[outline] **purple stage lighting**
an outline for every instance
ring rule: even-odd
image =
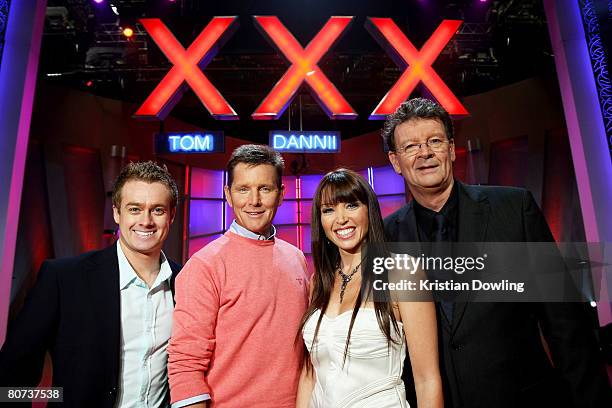
[[[103,0],[94,0],[95,3],[99,4],[105,1]]]

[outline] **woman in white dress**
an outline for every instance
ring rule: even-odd
[[[312,208],[312,239],[313,259],[316,270],[311,282],[310,305],[302,321],[300,331],[308,351],[300,380],[296,404],[297,408],[342,408],[346,407],[393,408],[408,407],[401,375],[407,348],[411,363],[419,408],[443,406],[442,388],[438,365],[437,329],[434,305],[430,302],[375,302],[370,290],[374,276],[361,266],[363,243],[384,242],[383,223],[377,198],[367,182],[358,174],[350,170],[339,169],[324,176],[316,191]]]

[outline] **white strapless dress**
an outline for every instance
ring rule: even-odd
[[[346,312],[334,318],[323,316],[316,343],[312,344],[316,326],[321,310],[316,311],[304,325],[303,335],[316,375],[316,380],[310,402],[310,408],[408,408],[404,385],[401,378],[404,360],[406,356],[406,347],[402,324],[398,323],[401,332],[399,337],[392,328],[392,336],[399,344],[389,343],[379,327],[374,309],[370,308],[361,308],[356,317],[351,335],[350,345],[346,360],[343,367],[344,351],[352,310]]]

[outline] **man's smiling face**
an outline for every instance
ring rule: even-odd
[[[398,125],[395,129],[394,136],[396,151],[389,151],[389,158],[396,172],[404,177],[411,191],[415,189],[422,192],[429,190],[442,190],[453,183],[453,163],[455,159],[455,149],[453,141],[448,139],[443,124],[435,119],[412,119]],[[432,150],[426,143],[431,139],[438,139],[443,141],[442,149],[438,151]],[[421,145],[416,154],[412,155],[404,153],[404,147],[415,144]]]
[[[284,194],[284,186],[278,187],[277,172],[274,166],[267,164],[253,165],[238,163],[233,170],[233,178],[231,186],[225,186],[225,193],[228,204],[232,207],[237,223],[243,227],[253,232],[266,235],[269,231],[278,207],[282,202]]]
[[[171,208],[171,195],[169,189],[163,184],[159,182],[148,183],[140,180],[130,180],[125,183],[121,190],[121,199],[120,208],[113,207],[114,220],[120,226],[120,239],[123,250],[134,254],[153,255],[158,255],[169,232],[170,227],[175,215],[175,208]]]

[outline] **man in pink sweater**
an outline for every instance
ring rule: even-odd
[[[300,250],[277,237],[272,221],[284,195],[284,187],[281,181],[284,164],[281,155],[264,145],[243,145],[234,151],[227,165],[228,179],[225,192],[228,203],[232,208],[235,218],[230,228],[223,236],[212,242],[193,255],[177,277],[173,331],[168,350],[169,360],[168,367],[172,408],[191,406],[223,408],[273,408],[294,407],[302,355],[302,344],[294,340],[308,300],[308,279],[305,258]]]

